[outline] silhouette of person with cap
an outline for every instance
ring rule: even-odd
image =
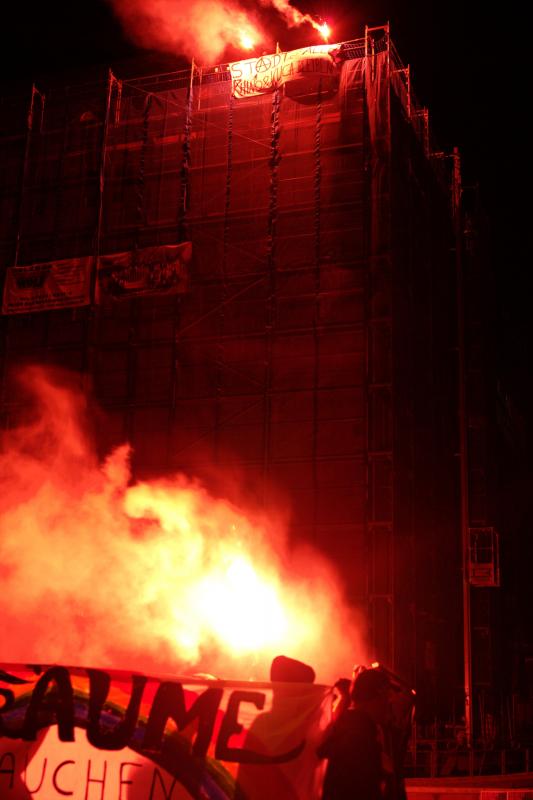
[[[382,729],[388,724],[391,714],[388,677],[377,669],[367,669],[356,675],[351,686],[348,707],[342,708],[327,728],[322,741],[317,750],[317,755],[328,760],[323,785],[322,800],[383,800],[385,793],[386,773],[383,766]]]

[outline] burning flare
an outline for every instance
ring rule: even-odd
[[[246,50],[250,50],[254,47],[255,43],[254,39],[250,34],[245,31],[239,31],[239,41],[242,48]]]
[[[324,22],[318,26],[318,30],[323,38],[326,42],[328,41],[330,37],[332,32],[330,27],[328,23]]]
[[[2,578],[0,660],[29,663],[58,662],[167,672],[204,671],[226,677],[265,679],[271,658],[280,651],[313,664],[321,680],[331,680],[365,658],[356,624],[343,602],[333,570],[315,552],[289,549],[278,522],[245,512],[225,500],[212,497],[200,484],[180,474],[157,480],[131,482],[129,445],[118,447],[100,464],[85,432],[87,417],[84,397],[51,380],[41,368],[32,368],[23,375],[26,391],[32,394],[38,409],[33,421],[4,434],[0,454],[0,529],[0,573]]]

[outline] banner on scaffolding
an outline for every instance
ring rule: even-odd
[[[101,303],[141,296],[184,293],[187,287],[187,269],[192,257],[192,245],[189,241],[176,245],[164,245],[144,248],[136,250],[100,256],[98,260],[97,302]]]
[[[323,765],[315,756],[317,742],[327,721],[330,693],[328,687],[297,683],[259,683],[183,678],[169,679],[109,670],[0,664],[0,785],[0,797],[5,800],[68,796],[74,800],[105,796],[106,800],[178,800],[200,797],[228,800],[237,796],[243,800],[314,800],[319,797]]]
[[[56,261],[44,262],[26,266],[9,267],[6,272],[3,294],[2,313],[8,315],[30,313],[83,306],[90,303],[90,277],[92,257],[83,257]]]
[[[305,83],[310,89],[331,79],[337,80],[338,74],[337,66],[332,55],[339,45],[323,44],[308,47],[286,52],[280,52],[235,62],[229,64],[232,83],[232,93],[235,98],[244,98],[269,92],[284,84],[297,83]]]

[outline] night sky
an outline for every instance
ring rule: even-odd
[[[362,36],[365,23],[378,26],[390,20],[392,37],[404,63],[411,65],[413,90],[423,105],[428,107],[435,137],[443,150],[458,145],[462,154],[464,183],[470,186],[478,184],[489,231],[490,268],[495,272],[497,301],[494,321],[497,345],[494,355],[496,369],[526,423],[530,443],[533,439],[533,416],[528,409],[533,405],[533,383],[530,374],[533,328],[529,313],[528,274],[530,261],[527,239],[526,203],[518,196],[526,171],[526,88],[525,49],[515,23],[508,28],[500,10],[489,4],[452,0],[446,4],[416,0],[364,0],[357,4],[344,0],[301,0],[299,9],[327,18],[334,29],[334,42]],[[1,50],[3,80],[28,84],[33,78],[69,80],[81,70],[90,73],[112,65],[118,77],[126,75],[128,61],[141,53],[126,37],[106,0],[82,0],[52,3],[14,4],[2,27],[12,46]],[[316,34],[309,28],[289,31],[274,14],[265,13],[283,50],[308,44]],[[184,56],[142,51],[148,72],[166,71],[186,66]],[[228,60],[239,55],[227,53]]]

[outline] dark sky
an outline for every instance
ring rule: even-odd
[[[490,252],[496,276],[498,301],[495,322],[500,332],[499,367],[523,413],[528,415],[533,395],[529,371],[533,338],[529,312],[527,266],[531,260],[526,243],[526,205],[519,197],[521,183],[525,176],[526,133],[525,114],[526,81],[525,54],[514,25],[511,37],[499,11],[487,3],[458,0],[438,3],[421,0],[364,0],[356,4],[347,0],[299,0],[301,11],[319,14],[330,21],[335,31],[333,39],[338,41],[362,36],[365,23],[376,26],[390,20],[392,37],[404,62],[411,64],[413,88],[421,103],[428,107],[436,138],[443,150],[458,145],[462,153],[464,182],[470,185],[478,183],[490,230]],[[48,3],[12,5],[11,20],[4,20],[4,34],[10,37],[12,48],[1,48],[3,80],[20,79],[27,80],[49,74],[69,78],[78,68],[93,65],[112,65],[120,78],[122,61],[137,54],[134,46],[125,37],[106,0],[52,0]],[[275,34],[285,50],[310,41],[313,31],[292,33],[280,25]],[[154,53],[148,56],[154,72],[185,65],[178,55],[161,57]]]

